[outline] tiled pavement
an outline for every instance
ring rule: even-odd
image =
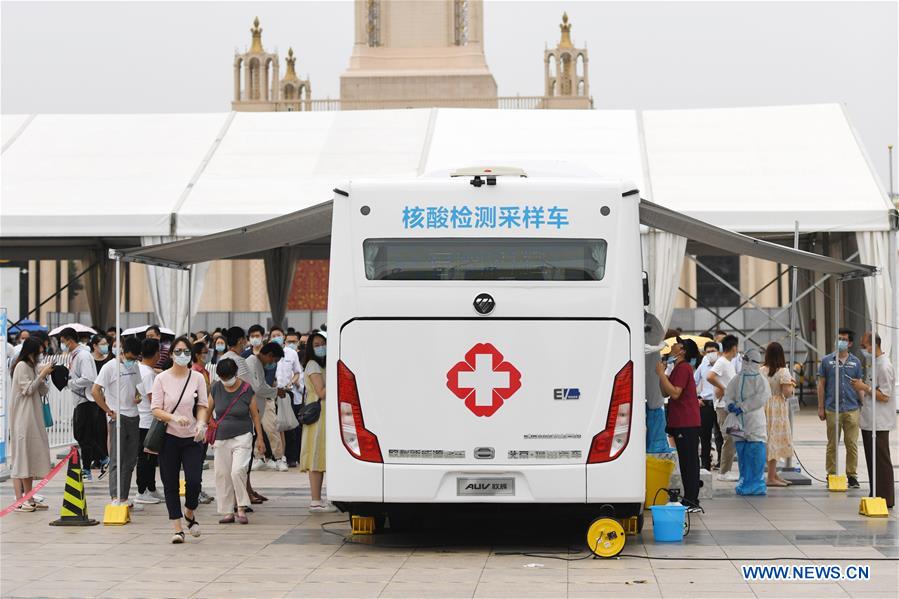
[[[582,529],[566,530],[547,518],[545,510],[512,525],[486,531],[475,524],[408,536],[385,534],[351,543],[344,542],[347,525],[341,522],[322,528],[323,523],[346,520],[341,514],[309,515],[306,476],[292,471],[255,473],[253,482],[271,500],[251,515],[251,525],[218,525],[213,504],[199,508],[204,535],[179,547],[168,544],[169,530],[162,505],[150,506],[124,527],[54,528],[45,524],[56,518],[62,489],[59,479],[44,488],[52,509],[44,513],[12,514],[0,520],[0,594],[4,597],[686,597],[862,597],[899,598],[899,562],[870,560],[899,556],[899,524],[894,513],[889,519],[867,519],[856,514],[863,491],[828,493],[822,484],[770,490],[768,497],[746,498],[734,496],[733,484],[717,484],[715,498],[704,502],[707,514],[692,518],[692,531],[683,544],[655,544],[649,522],[642,535],[629,538],[624,553],[635,558],[562,560],[581,557]],[[782,557],[781,564],[870,564],[871,581],[745,583],[739,567],[763,557]],[[823,431],[813,412],[805,411],[798,420],[797,450],[806,466],[817,476],[823,472]],[[87,486],[91,516],[102,517],[106,485],[97,482]],[[2,506],[11,502],[11,484],[0,484]],[[206,471],[207,488],[211,488],[211,471]],[[516,554],[531,551],[540,557]]]

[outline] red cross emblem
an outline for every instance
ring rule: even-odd
[[[521,374],[517,368],[505,361],[503,356],[491,343],[477,343],[466,353],[465,360],[457,363],[447,372],[447,386],[452,393],[465,402],[466,407],[479,417],[490,417],[521,387]]]

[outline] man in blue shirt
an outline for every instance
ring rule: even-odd
[[[827,436],[826,467],[828,475],[836,473],[836,453],[839,440],[836,421],[839,420],[839,427],[842,431],[846,452],[846,474],[849,488],[859,488],[857,476],[859,425],[859,397],[851,382],[862,377],[862,366],[859,360],[848,351],[853,342],[853,331],[841,327],[839,333],[837,351],[824,357],[818,369],[817,392],[819,418],[827,423]],[[836,362],[839,358],[839,411],[836,406]]]

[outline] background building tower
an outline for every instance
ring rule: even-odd
[[[487,66],[483,46],[483,0],[355,0],[355,41],[349,67],[341,76],[341,109],[427,107],[436,106],[497,107],[497,85]]]
[[[295,69],[296,59],[292,48],[289,48],[286,61],[287,65],[287,71],[284,78],[280,81],[280,99],[278,110],[294,111],[305,110],[311,110],[311,85],[309,79],[301,80],[297,75]]]
[[[232,110],[239,111],[272,111],[277,110],[280,89],[279,84],[279,59],[277,53],[268,53],[263,49],[261,37],[262,29],[257,16],[251,29],[252,39],[250,50],[242,54],[235,53],[234,64],[234,95],[232,103]]]
[[[560,41],[555,49],[545,49],[545,84],[546,108],[568,108],[587,109],[592,108],[592,99],[589,94],[588,57],[586,48],[575,48],[570,36],[571,26],[566,11],[562,17]]]

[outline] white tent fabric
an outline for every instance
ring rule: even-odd
[[[647,157],[654,202],[723,228],[747,233],[764,232],[794,232],[794,220],[799,220],[800,232],[843,231],[883,231],[888,229],[887,213],[892,207],[874,175],[841,107],[835,104],[817,105],[721,109],[648,111],[643,113]]]
[[[892,281],[889,267],[890,253],[889,232],[861,232],[856,234],[860,260],[867,264],[879,265],[882,269],[876,276],[868,277],[864,280],[866,303],[869,315],[873,313],[875,301],[877,305],[877,314],[878,332],[882,339],[882,349],[889,354],[892,346],[892,330],[896,327],[895,314],[893,307]],[[870,330],[870,325],[866,324],[865,330]]]
[[[478,162],[556,160],[582,165],[600,174],[633,180],[645,199],[722,227],[749,233],[792,231],[792,219],[782,219],[782,213],[799,214],[800,231],[887,231],[889,202],[877,183],[840,105],[825,105],[637,112],[625,110],[559,110],[421,109],[376,111],[129,115],[3,115],[3,142],[22,131],[2,153],[3,180],[0,184],[0,234],[6,237],[194,236],[241,226],[325,202],[336,183],[352,178],[414,176],[439,169],[473,165]]]
[[[237,113],[224,138],[178,213],[178,235],[183,236],[203,235],[269,219],[319,204],[330,199],[333,187],[349,177],[409,177],[417,175],[426,139],[431,110],[386,110],[382,111]]]
[[[2,188],[0,234],[4,237],[69,237],[169,235],[171,216],[181,195],[225,121],[227,114],[145,114],[141,115],[37,115],[2,155]]]
[[[147,266],[147,275],[150,298],[160,325],[179,332],[189,331],[188,321],[197,313],[209,265],[207,261],[189,267],[191,271],[154,266]],[[150,237],[142,237],[142,245],[153,245],[175,241],[172,237]],[[188,298],[191,299],[188,307]]]
[[[649,311],[658,318],[663,328],[667,329],[673,314],[675,301],[679,286],[687,242],[686,238],[662,230],[652,229],[641,235],[643,269],[647,274],[650,293]]]

